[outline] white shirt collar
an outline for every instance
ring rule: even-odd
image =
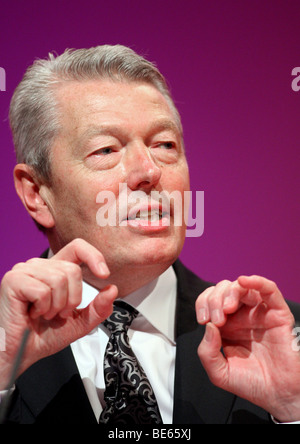
[[[171,342],[175,343],[175,315],[176,305],[177,279],[173,267],[169,267],[166,271],[153,281],[124,298],[125,301],[135,308],[159,331],[168,338]]]
[[[177,279],[173,267],[169,267],[165,272],[153,281],[122,299],[138,310],[140,314],[144,316],[153,326],[173,343],[175,343],[175,315],[176,305]],[[84,308],[96,297],[100,290],[98,290],[87,283],[83,281],[82,301],[78,308]]]

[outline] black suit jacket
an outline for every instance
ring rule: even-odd
[[[205,328],[197,324],[195,313],[195,301],[199,294],[205,290],[211,284],[200,279],[178,261],[173,265],[178,279],[178,289],[176,315],[176,338],[177,344],[175,374],[174,409],[174,424],[214,424],[237,423],[270,423],[270,418],[267,412],[252,404],[212,385],[203,368],[197,355],[197,348],[203,337]],[[97,422],[90,404],[81,379],[70,346],[60,352],[36,363],[17,379],[8,420],[10,423],[33,424],[96,424]],[[300,307],[294,303],[290,305],[296,319],[300,320]]]

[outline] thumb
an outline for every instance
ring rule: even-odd
[[[228,365],[226,360],[222,353],[221,354],[222,341],[219,329],[212,323],[208,323],[206,326],[206,329],[204,337],[198,348],[198,355],[206,371],[211,382],[215,385],[221,388],[225,388],[227,386],[228,376]]]
[[[89,333],[91,330],[101,323],[110,316],[113,310],[113,303],[118,295],[118,288],[114,285],[110,285],[102,290],[90,304],[85,308],[78,311],[78,316],[77,321],[81,326],[82,331],[81,334],[82,336]]]

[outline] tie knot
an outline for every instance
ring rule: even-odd
[[[110,317],[106,319],[102,324],[113,333],[124,331],[127,331],[133,321],[138,315],[138,311],[123,301],[116,301],[114,304],[114,308],[113,312]]]

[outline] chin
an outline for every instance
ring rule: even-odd
[[[156,265],[169,266],[175,262],[179,255],[182,249],[182,245],[172,241],[171,239],[159,240],[161,241],[156,240],[155,242],[148,242],[141,248],[133,249],[131,256],[131,260],[136,264],[136,266],[140,265],[149,266]]]

